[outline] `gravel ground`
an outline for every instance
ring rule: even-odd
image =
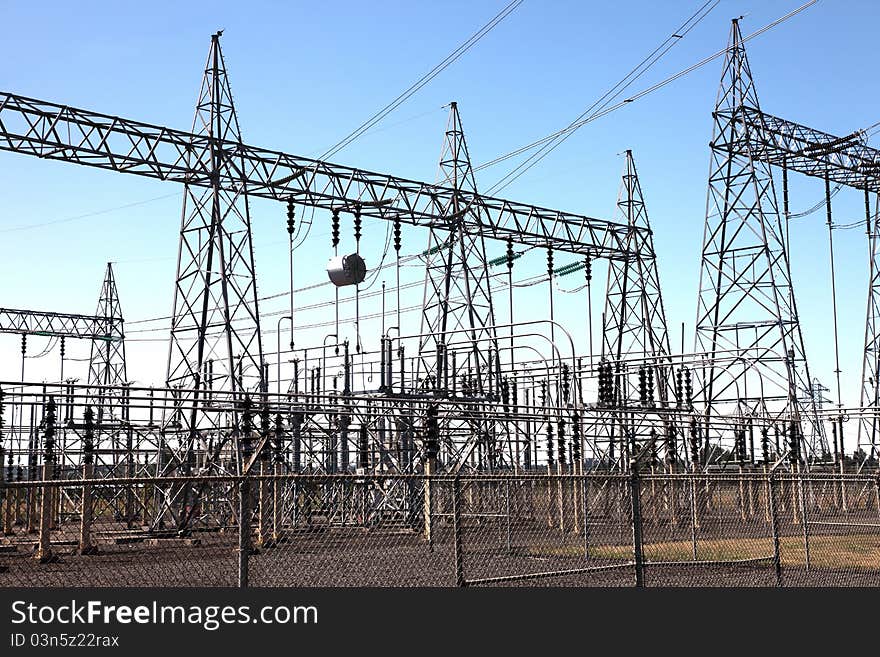
[[[441,523],[436,527],[434,545],[428,545],[419,534],[402,527],[321,529],[287,534],[277,545],[260,549],[250,556],[249,576],[250,586],[453,586],[455,582],[454,548],[451,529]],[[55,586],[236,586],[238,574],[237,535],[233,532],[197,532],[192,539],[145,539],[145,535],[133,531],[128,542],[116,543],[107,539],[100,543],[97,555],[76,555],[72,543],[56,545],[57,562],[39,564],[33,556],[34,535],[20,536],[0,547],[0,587]],[[463,573],[467,580],[528,575],[598,566],[621,565],[626,561],[583,557],[583,534],[550,529],[545,523],[523,521],[511,527],[508,549],[506,527],[501,523],[473,524],[462,535]],[[740,586],[776,586],[775,575],[770,562],[753,564],[646,565],[644,577],[646,586]],[[787,586],[880,586],[880,563],[875,570],[862,569],[785,567],[782,582]],[[619,568],[482,583],[501,586],[633,586],[635,570],[630,564]],[[591,546],[624,545],[629,527],[596,523],[591,528]],[[743,536],[765,536],[761,523],[741,527]],[[680,538],[678,530],[654,533],[659,536]],[[715,533],[705,526],[700,534]],[[784,528],[794,534],[798,527]]]

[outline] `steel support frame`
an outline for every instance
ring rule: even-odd
[[[197,187],[218,188],[237,195],[245,188],[250,196],[285,201],[326,209],[360,209],[361,216],[390,220],[397,218],[404,224],[449,231],[458,223],[448,213],[454,198],[469,207],[462,224],[466,230],[480,229],[485,238],[500,240],[513,239],[514,243],[603,258],[626,258],[632,255],[625,246],[631,227],[595,218],[487,196],[256,147],[222,136],[190,133],[0,91],[0,150],[143,176]],[[214,173],[212,154],[222,153],[228,166]]]
[[[734,20],[715,111],[705,229],[695,331],[696,351],[710,353],[710,365],[700,373],[697,395],[705,410],[706,445],[701,458],[706,465],[712,457],[708,441],[711,416],[724,411],[762,423],[791,422],[799,435],[794,442],[802,446],[802,457],[809,460],[824,459],[829,450],[822,431],[810,432],[818,438],[818,444],[804,444],[801,422],[818,423],[815,405],[800,398],[799,391],[808,390],[810,379],[770,165],[751,149],[759,129],[743,119],[749,107],[760,107],[737,20]],[[716,354],[731,350],[738,354],[734,360],[716,359]],[[715,435],[716,445],[725,438]]]

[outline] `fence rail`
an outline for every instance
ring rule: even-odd
[[[532,586],[727,586],[880,585],[880,479],[874,475],[838,475],[753,473],[534,475],[332,475],[280,474],[267,462],[248,476],[137,478],[90,478],[8,482],[0,485],[0,586]]]

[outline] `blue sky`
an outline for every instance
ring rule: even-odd
[[[506,3],[450,1],[442,2],[186,2],[2,2],[4,24],[11,26],[0,43],[0,89],[176,128],[189,128],[211,33],[224,28],[223,47],[245,142],[316,157],[436,64]],[[434,180],[449,100],[458,101],[473,161],[481,163],[565,126],[660,43],[702,3],[695,1],[613,3],[528,0],[470,51],[371,132],[334,157],[337,162],[418,179]],[[114,260],[127,321],[169,314],[182,200],[175,185],[0,152],[1,306],[93,312],[106,260]],[[690,347],[705,208],[711,118],[722,62],[717,60],[681,80],[586,127],[501,194],[506,198],[613,219],[624,149],[633,149],[653,226],[673,343],[678,344],[681,321]],[[875,2],[825,0],[747,45],[763,110],[842,135],[877,122],[878,92],[873,76],[875,32],[880,9]],[[812,371],[833,388],[827,237],[822,211],[792,224],[792,266]],[[866,240],[861,230],[835,232],[845,402],[857,402],[867,280]],[[801,4],[797,1],[725,0],[634,87],[639,90],[726,46],[731,18],[743,14],[746,35]],[[261,295],[284,291],[286,271],[282,206],[253,203],[254,238]],[[130,378],[157,383],[164,374],[165,346],[160,342],[129,343]],[[321,281],[329,246],[324,227],[313,230],[314,247],[301,254],[298,282]],[[792,212],[814,205],[824,194],[820,180],[792,179]],[[0,335],[0,377],[16,378],[20,366],[18,337]],[[862,195],[844,190],[834,198],[836,222],[861,220]],[[368,225],[369,264],[380,259],[385,228]],[[56,361],[29,360],[27,378],[52,377]],[[487,189],[509,169],[510,163],[479,172],[477,185]],[[522,264],[522,275],[542,270],[541,257]],[[502,245],[489,245],[489,257],[502,253]],[[264,304],[265,313],[283,308],[283,304]],[[267,351],[274,350],[275,335],[267,334]],[[424,236],[414,233],[410,238],[423,248]],[[64,219],[54,225],[11,230]],[[139,335],[159,341],[162,332]],[[275,330],[274,315],[263,328]],[[46,345],[34,340],[34,353]]]

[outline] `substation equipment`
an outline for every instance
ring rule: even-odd
[[[0,309],[0,331],[22,335],[45,335],[93,340],[88,380],[47,382],[0,382],[0,441],[7,480],[58,478],[102,477],[161,478],[164,483],[116,489],[111,503],[119,518],[158,529],[221,525],[234,513],[234,490],[221,477],[246,473],[359,474],[366,478],[351,516],[364,524],[384,518],[416,523],[423,507],[419,479],[379,483],[371,475],[628,472],[636,466],[671,472],[731,469],[843,469],[844,408],[822,409],[809,371],[796,306],[783,221],[789,216],[788,172],[797,172],[825,180],[830,228],[831,183],[863,189],[871,259],[861,408],[853,410],[866,463],[877,456],[879,251],[870,195],[877,195],[880,155],[859,132],[840,138],[766,114],[760,108],[738,25],[734,20],[716,105],[694,350],[672,353],[651,229],[632,152],[627,151],[614,222],[479,194],[457,104],[451,103],[437,183],[426,183],[248,145],[242,139],[218,35],[213,35],[191,131],[182,131],[9,93],[0,93],[0,150],[153,178],[183,186],[184,196],[165,383],[161,387],[140,386],[127,379],[120,301],[109,265],[96,317]],[[264,344],[251,228],[250,197],[277,201],[290,245],[289,351],[271,356]],[[325,270],[335,290],[336,332],[331,343],[300,345],[293,286],[296,252],[315,245],[307,236],[313,209],[329,218],[332,254]],[[382,314],[382,334],[361,336],[360,287],[389,256],[396,272],[396,308]],[[530,252],[547,263],[538,277],[546,307],[515,303],[514,272]],[[405,261],[425,268],[418,322],[403,322],[400,270]],[[575,273],[583,277],[578,325],[563,322],[553,300],[557,279]],[[592,268],[600,260],[608,264],[597,354],[593,348]],[[360,252],[365,220],[385,223],[393,240],[384,254]],[[355,288],[355,336],[350,342],[339,335],[339,290]],[[280,495],[288,518],[295,518],[300,499],[293,489]],[[343,224],[354,227],[355,252],[340,251]],[[772,167],[782,170],[783,210],[779,209]],[[424,251],[404,242],[420,232],[429,239]],[[487,243],[503,247],[504,256],[487,258]],[[192,475],[220,477],[213,483],[192,484]],[[508,294],[506,318],[498,310],[499,294]],[[325,495],[353,495],[334,486]]]

